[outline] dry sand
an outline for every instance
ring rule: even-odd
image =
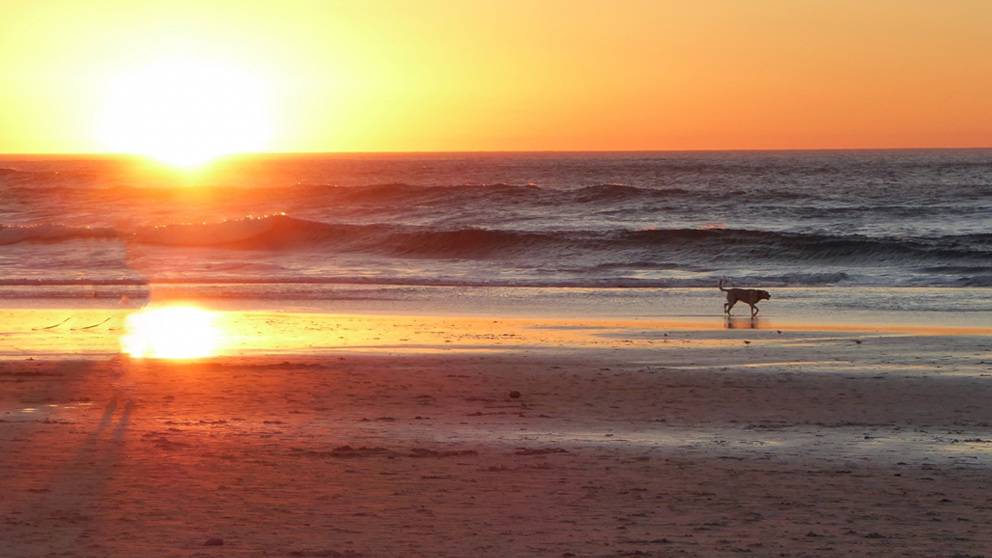
[[[261,557],[428,556],[992,556],[992,357],[989,336],[872,335],[785,331],[672,332],[630,330],[602,335],[612,346],[568,350],[442,351],[419,354],[407,351],[286,356],[227,357],[192,363],[134,361],[121,357],[80,360],[10,360],[0,365],[0,556],[256,556]]]

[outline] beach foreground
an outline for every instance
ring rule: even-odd
[[[762,556],[979,556],[992,554],[992,405],[992,356],[987,335],[730,330],[719,332],[654,332],[655,345],[642,343],[648,332],[604,335],[606,346],[536,350],[519,347],[426,347],[297,355],[233,356],[191,362],[143,361],[120,356],[73,360],[42,358],[0,361],[0,532],[5,556],[722,556],[746,553]]]

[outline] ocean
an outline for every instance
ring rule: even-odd
[[[360,292],[359,298],[416,291],[417,287],[581,289],[668,289],[715,286],[721,278],[739,286],[862,289],[960,287],[972,292],[992,285],[992,150],[885,151],[280,155],[232,158],[197,176],[150,170],[129,157],[0,157],[0,298],[144,298],[151,284],[169,285],[192,297],[310,299]],[[954,304],[969,309],[967,296]]]

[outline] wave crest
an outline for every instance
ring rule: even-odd
[[[17,244],[24,242],[58,242],[82,239],[109,239],[116,238],[118,234],[114,229],[99,227],[75,227],[56,224],[50,225],[32,225],[28,226],[12,225],[0,225],[0,246]]]
[[[921,270],[931,276],[958,276],[965,284],[980,285],[986,281],[987,263],[992,257],[992,233],[922,238],[890,238],[742,229],[684,228],[637,230],[522,230],[463,227],[444,228],[383,223],[366,224],[326,223],[279,214],[213,223],[178,224],[140,228],[132,231],[55,225],[29,227],[0,225],[0,245],[36,242],[51,243],[79,240],[112,240],[130,244],[183,248],[191,247],[278,252],[280,256],[296,253],[354,254],[383,257],[461,260],[512,260],[514,266],[529,270],[554,269],[567,274],[586,273],[613,281],[618,274],[630,275],[631,270],[682,269],[692,273],[771,263],[811,268],[775,275],[778,282],[805,284],[826,284],[847,281],[847,275],[838,271],[862,266],[891,265]],[[812,273],[816,266],[826,266],[822,273]]]

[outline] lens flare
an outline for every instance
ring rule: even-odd
[[[175,359],[191,359],[202,358],[216,355],[221,347],[221,333],[216,324],[217,313],[194,306],[168,306],[145,308],[128,316],[125,322],[126,333],[120,339],[122,352],[136,358]]]

